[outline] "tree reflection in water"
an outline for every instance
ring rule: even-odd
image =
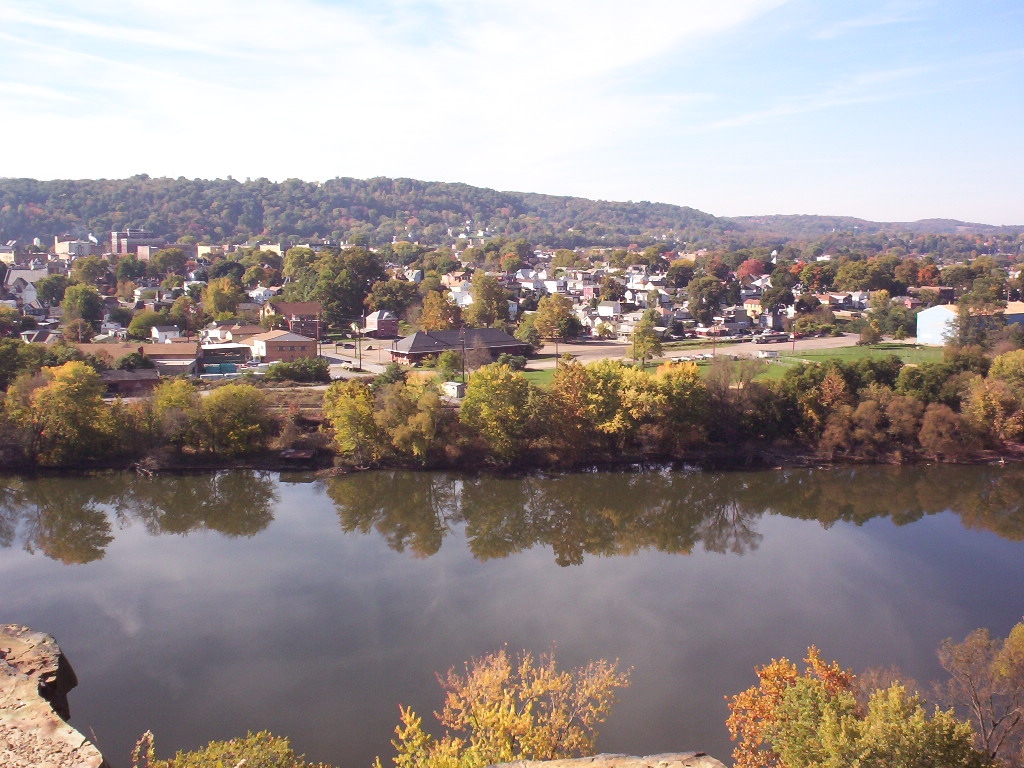
[[[101,559],[113,538],[111,515],[122,525],[134,521],[142,522],[151,534],[174,533],[183,534],[202,529],[214,530],[229,536],[251,536],[266,528],[273,518],[273,507],[277,500],[274,481],[269,473],[243,471],[187,476],[140,478],[123,472],[69,477],[9,478],[0,496],[0,546],[9,547],[19,539],[28,552],[39,551],[51,558],[69,564],[81,564]]]
[[[762,539],[756,523],[765,513],[818,522],[826,528],[838,522],[860,524],[883,517],[900,526],[949,509],[960,516],[965,526],[986,529],[1013,540],[1024,538],[1024,516],[1018,501],[1024,488],[1024,469],[1013,467],[843,467],[755,472],[715,472],[658,470],[527,476],[522,478],[466,477],[441,473],[382,472],[327,480],[327,493],[336,503],[344,531],[377,532],[398,552],[408,548],[422,556],[437,552],[447,531],[464,524],[469,549],[480,560],[504,557],[539,545],[551,547],[558,565],[581,564],[586,556],[628,555],[645,549],[686,555],[698,546],[709,552],[741,554],[757,549]]]
[[[550,547],[558,565],[580,565],[586,557],[626,555],[646,550],[685,555],[697,549],[741,555],[757,548],[762,540],[757,521],[767,513],[820,523],[824,528],[839,523],[860,524],[883,517],[900,526],[948,509],[959,515],[965,527],[991,531],[1011,541],[1024,539],[1024,467],[843,467],[755,472],[708,472],[645,468],[641,471],[540,475],[517,478],[397,471],[369,472],[328,479],[322,485],[335,506],[342,531],[380,534],[392,549],[424,557],[437,553],[449,532],[462,529],[473,557],[483,560],[505,557],[537,546]],[[72,477],[10,477],[0,492],[0,548],[20,542],[25,549],[67,563],[87,563],[102,558],[114,535],[113,524],[141,523],[152,535],[210,530],[229,536],[254,536],[270,524],[278,498],[276,477],[263,471],[237,471],[212,474],[142,478],[121,472]]]

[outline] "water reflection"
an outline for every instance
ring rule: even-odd
[[[274,480],[268,472],[233,472],[204,475],[144,478],[124,473],[113,473],[76,477],[9,477],[0,495],[0,546],[11,547],[18,539],[29,553],[39,552],[66,564],[82,564],[101,559],[114,538],[111,517],[121,525],[134,521],[141,522],[151,534],[175,533],[183,534],[202,529],[213,530],[229,536],[251,536],[263,530],[272,520],[277,497]]]
[[[343,531],[378,532],[396,550],[410,549],[421,556],[436,553],[447,530],[463,524],[470,551],[480,560],[504,557],[539,545],[550,547],[559,565],[581,564],[585,556],[629,555],[646,549],[684,555],[699,546],[706,551],[741,555],[757,548],[762,538],[756,523],[765,513],[816,521],[826,528],[840,521],[858,524],[885,517],[900,526],[949,509],[960,515],[966,526],[991,530],[1008,539],[1021,540],[1024,522],[1019,502],[1024,486],[1024,471],[1015,467],[863,467],[745,473],[655,471],[578,474],[516,478],[471,477],[458,480],[447,474],[386,472],[327,480],[327,493],[336,504]]]
[[[647,550],[684,555],[696,550],[740,555],[755,550],[763,540],[757,523],[765,513],[818,522],[826,528],[838,522],[860,524],[882,517],[902,526],[946,509],[957,513],[967,527],[989,530],[1015,542],[1024,539],[1024,519],[1019,502],[1024,492],[1024,469],[1015,467],[872,467],[725,473],[655,470],[502,478],[441,473],[374,472],[327,479],[320,485],[335,505],[342,531],[379,534],[392,549],[425,558],[437,553],[451,530],[462,529],[473,557],[482,561],[501,558],[536,547],[549,547],[560,566],[579,565],[588,556],[630,555]],[[277,503],[276,482],[270,472],[240,471],[201,475],[145,478],[116,473],[67,478],[10,478],[0,493],[0,546],[9,547],[20,541],[24,549],[70,564],[99,560],[114,537],[113,524],[141,523],[152,535],[210,530],[229,536],[254,536],[270,524]]]

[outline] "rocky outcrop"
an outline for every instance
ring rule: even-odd
[[[603,754],[591,757],[545,761],[518,761],[491,767],[494,768],[725,768],[723,763],[703,753],[688,752],[686,753],[670,753],[639,757],[614,754]]]
[[[69,716],[67,693],[77,685],[77,677],[52,636],[15,625],[0,625],[0,766],[7,768],[106,768],[106,763],[96,747],[65,721]]]

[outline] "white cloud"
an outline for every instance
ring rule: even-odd
[[[630,71],[697,40],[747,22],[784,0],[747,0],[726,4],[707,1],[637,0],[627,6],[610,0],[437,1],[390,0],[369,8],[302,1],[137,2],[99,1],[87,10],[10,4],[0,15],[5,24],[9,70],[22,73],[22,85],[66,93],[89,93],[96,111],[63,126],[80,141],[65,142],[67,156],[51,148],[49,175],[61,175],[60,164],[80,166],[78,173],[112,175],[105,156],[116,146],[119,157],[134,163],[116,172],[152,171],[191,175],[256,175],[322,178],[338,175],[425,175],[468,178],[485,166],[517,171],[542,168],[585,150],[604,146],[636,126],[662,121],[687,94],[666,98],[638,93]],[[122,129],[114,140],[108,133],[113,116]],[[142,136],[125,140],[124,129]]]

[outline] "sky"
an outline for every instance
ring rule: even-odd
[[[610,200],[645,200],[686,205],[718,215],[815,214],[856,216],[881,221],[951,218],[993,224],[1024,224],[1024,4],[1015,0],[270,0],[0,0],[0,177],[119,178],[133,175],[324,180],[336,177],[401,177]]]

